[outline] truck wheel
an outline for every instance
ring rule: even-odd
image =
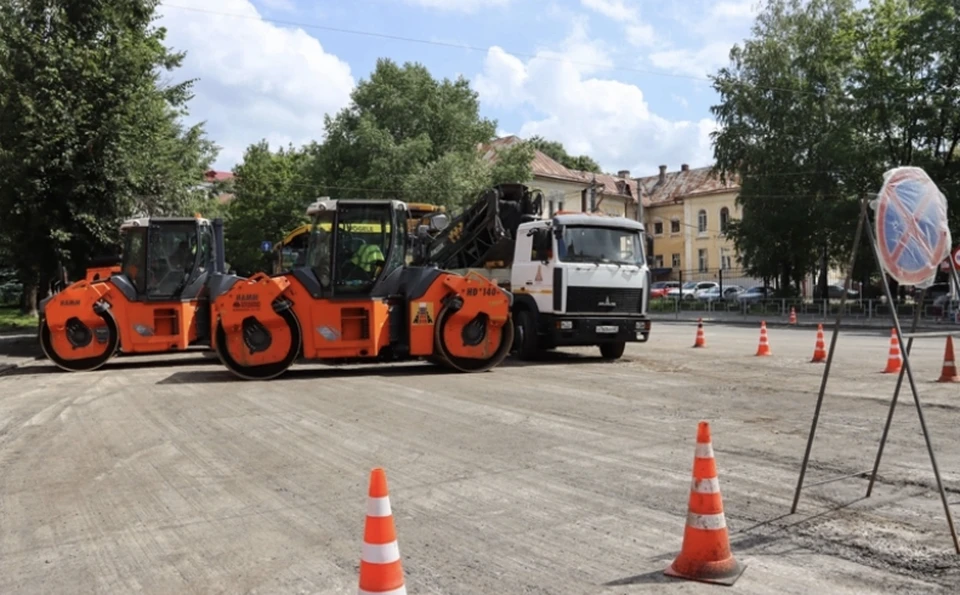
[[[518,356],[521,360],[528,361],[536,358],[538,347],[537,333],[534,316],[529,310],[521,310],[516,314],[515,321],[515,344]]]
[[[620,342],[606,343],[599,345],[600,352],[603,359],[614,360],[618,359],[623,355],[625,348],[627,342]]]

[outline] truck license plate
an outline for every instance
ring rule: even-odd
[[[619,326],[615,325],[600,325],[596,327],[596,332],[598,333],[611,334],[615,334],[619,332]]]

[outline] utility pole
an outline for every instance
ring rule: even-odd
[[[637,220],[640,224],[644,222],[644,208],[642,198],[643,200],[643,189],[640,178],[635,178],[634,180],[636,184],[637,191],[636,192],[637,205],[636,214]]]
[[[597,188],[596,176],[597,175],[593,174],[589,191],[590,199],[590,208],[589,212],[595,212],[597,208],[596,197],[596,186]]]

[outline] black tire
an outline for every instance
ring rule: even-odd
[[[119,349],[120,341],[118,325],[109,310],[105,310],[98,315],[103,319],[108,330],[108,346],[102,355],[78,360],[70,360],[62,357],[53,349],[50,331],[45,319],[40,320],[39,338],[44,355],[58,367],[69,372],[80,372],[97,370],[113,357]]]
[[[500,345],[495,353],[491,357],[481,360],[455,357],[447,351],[443,342],[443,332],[450,317],[457,312],[448,305],[442,308],[437,315],[434,330],[434,344],[435,352],[434,357],[448,367],[460,372],[468,373],[485,372],[499,365],[507,357],[514,342],[515,328],[511,317],[509,316],[503,327],[503,332]]]
[[[620,341],[621,342],[616,342],[600,344],[599,347],[602,358],[608,360],[615,360],[621,358],[625,350],[626,342]]]
[[[302,345],[302,333],[299,321],[290,308],[277,312],[287,324],[291,333],[291,345],[285,357],[279,362],[254,366],[245,366],[237,362],[229,353],[226,347],[226,334],[222,324],[218,321],[216,329],[216,353],[222,363],[236,376],[245,380],[267,380],[275,378],[284,373],[294,362],[300,353]]]
[[[514,341],[518,359],[525,361],[530,361],[536,359],[538,355],[538,340],[535,317],[533,313],[528,310],[521,310],[516,313],[515,322],[515,336]]]

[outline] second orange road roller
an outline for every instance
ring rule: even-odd
[[[406,265],[407,251],[412,239],[408,231],[409,210],[405,202],[394,200],[340,200],[320,199],[308,208],[311,225],[304,264],[279,274],[258,273],[247,279],[229,278],[212,302],[213,346],[224,365],[243,379],[269,379],[280,375],[299,359],[332,363],[381,362],[426,359],[461,372],[477,372],[491,369],[508,357],[515,335],[510,313],[513,295],[480,274],[459,275],[430,266],[416,267]],[[444,216],[430,218],[432,229],[443,225]]]

